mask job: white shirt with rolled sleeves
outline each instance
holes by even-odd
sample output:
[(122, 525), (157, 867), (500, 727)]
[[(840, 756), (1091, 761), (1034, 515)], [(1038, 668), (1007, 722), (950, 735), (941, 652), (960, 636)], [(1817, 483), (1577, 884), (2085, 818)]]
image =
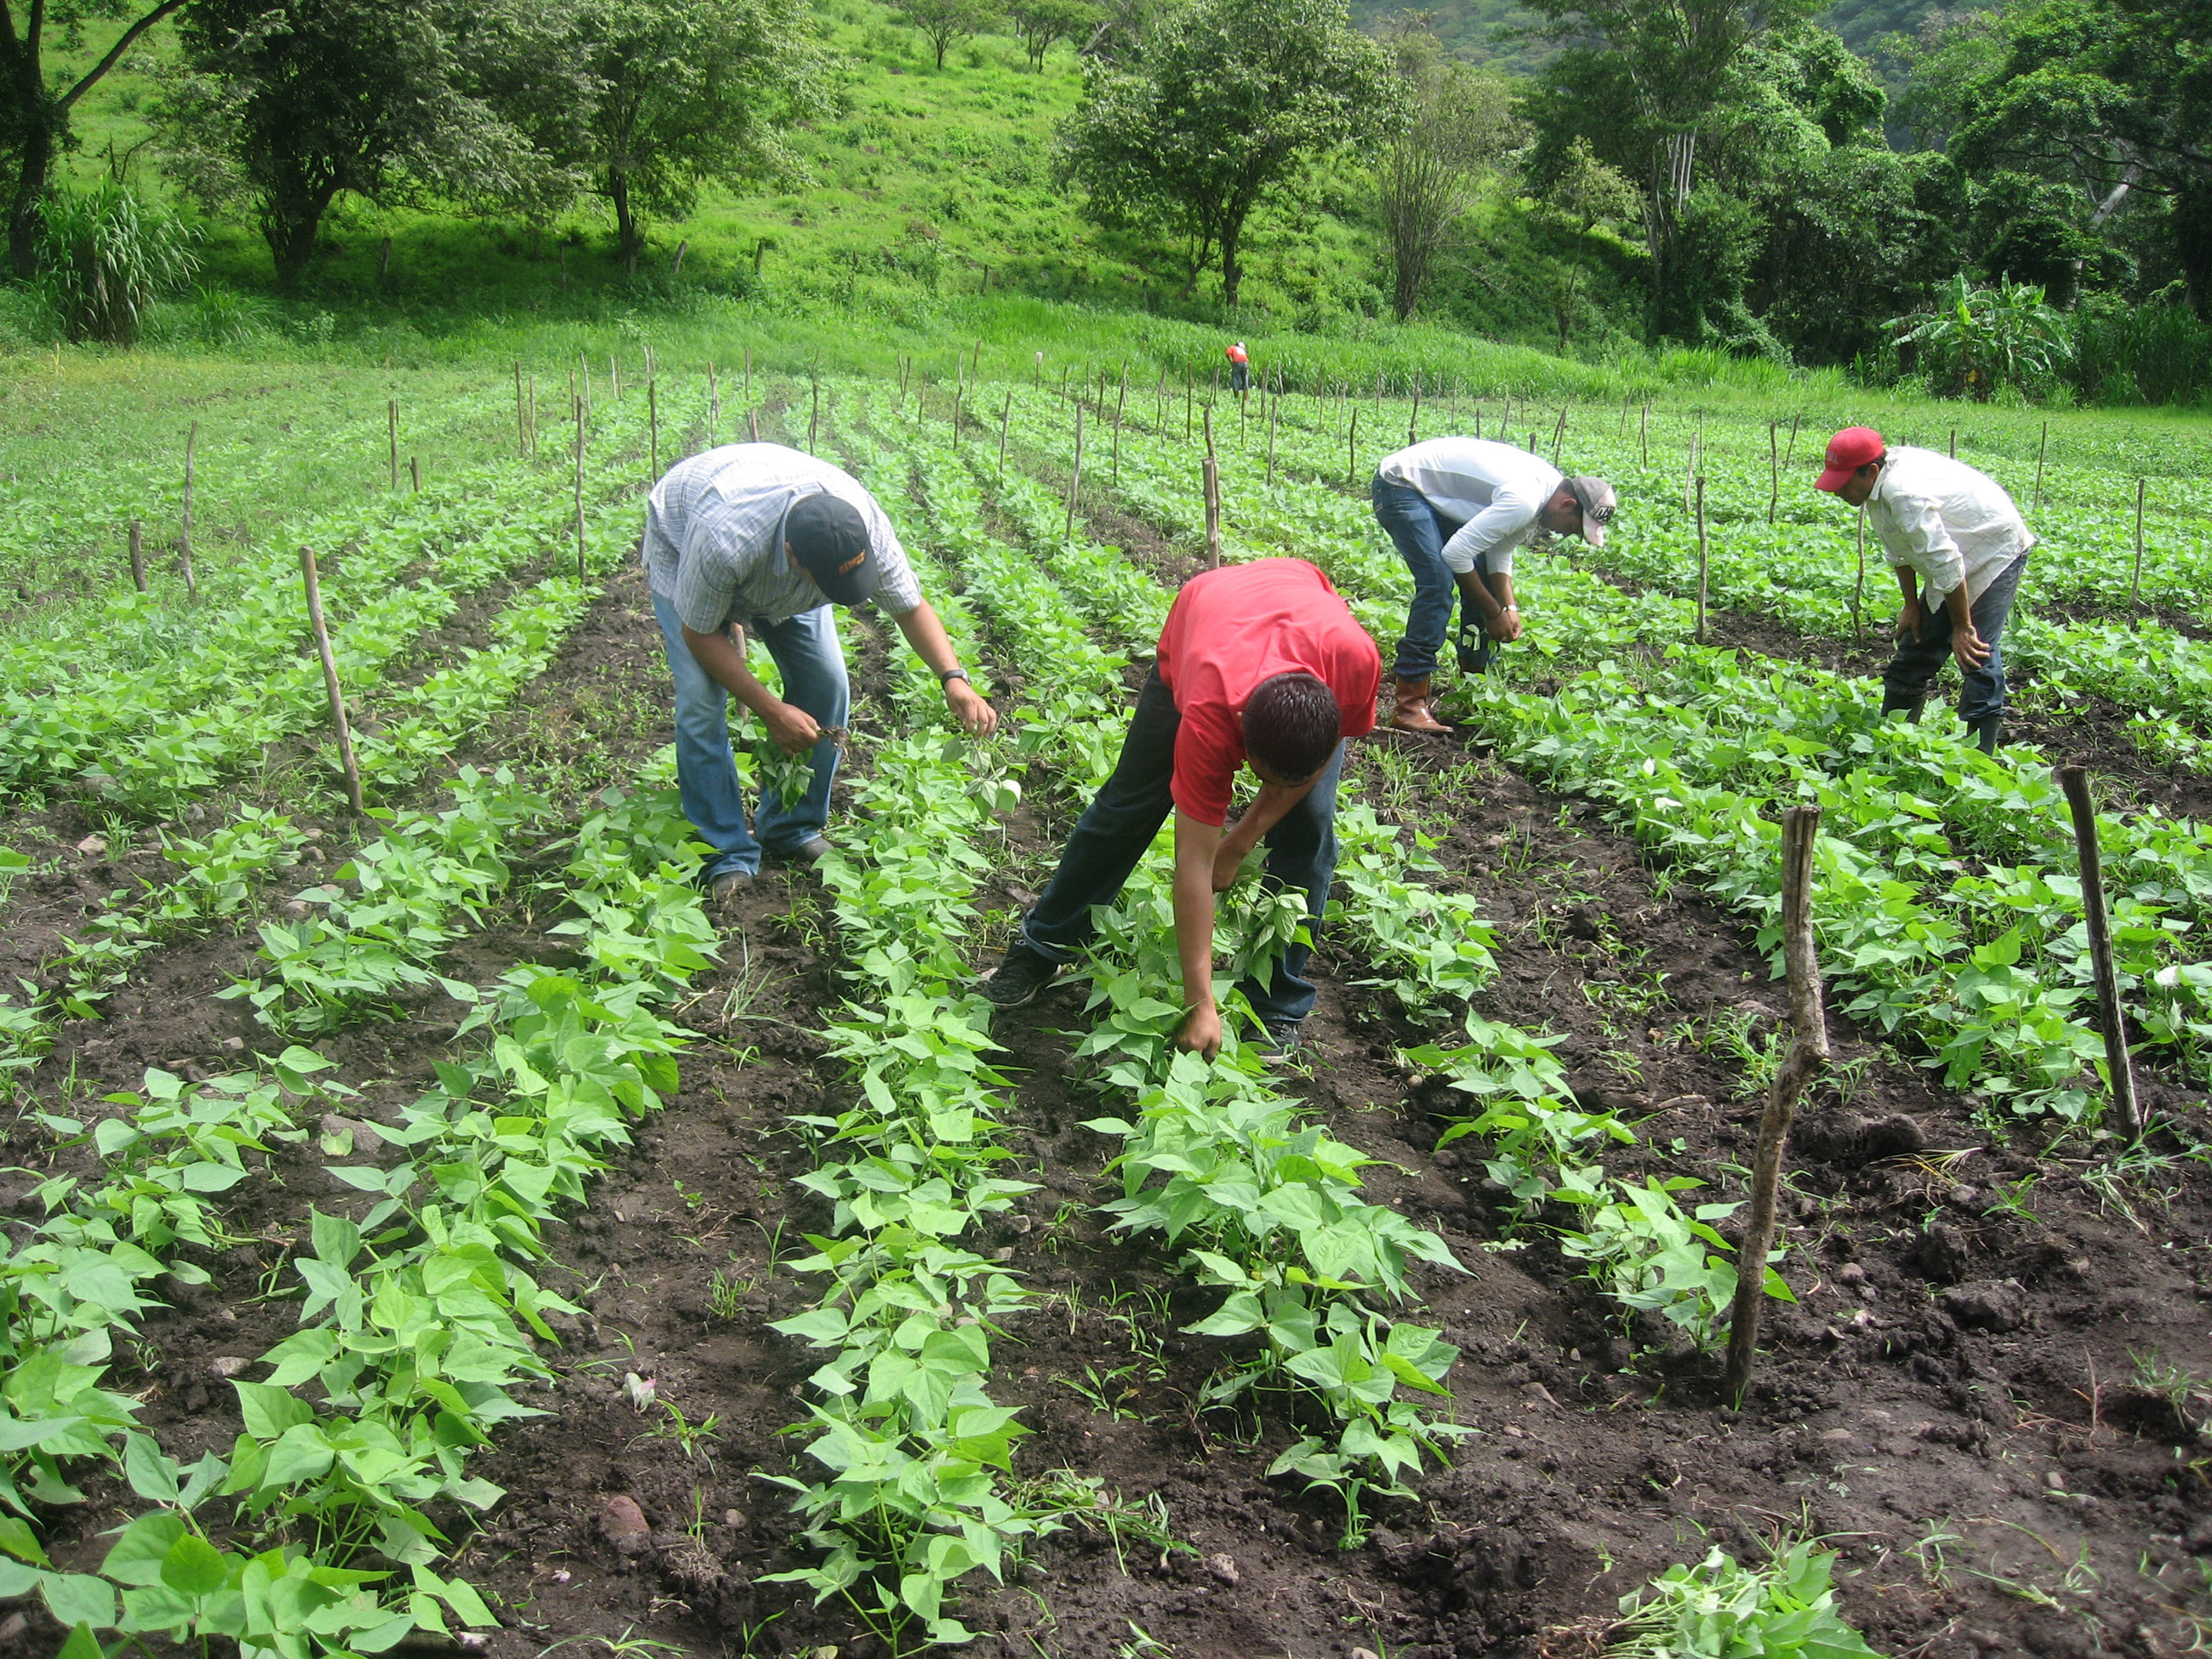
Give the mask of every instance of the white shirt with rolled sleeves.
[(1970, 605), (2014, 559), (2038, 543), (2007, 492), (1986, 475), (1952, 458), (1914, 447), (1890, 446), (1868, 501), (1868, 517), (1893, 568), (1911, 568), (1922, 577), (1931, 605), (1939, 603), (1963, 582)]
[(716, 633), (730, 623), (782, 622), (829, 603), (819, 589), (785, 553), (784, 522), (793, 503), (811, 494), (831, 493), (860, 512), (883, 578), (874, 601), (888, 614), (903, 616), (922, 603), (921, 592), (895, 532), (872, 495), (850, 475), (830, 463), (778, 444), (727, 445), (687, 459), (672, 468), (653, 487), (648, 497), (642, 552), (653, 592), (672, 601), (683, 623), (700, 634)]
[(1493, 572), (1510, 572), (1512, 551), (1536, 529), (1539, 513), (1564, 483), (1564, 475), (1538, 456), (1509, 444), (1464, 436), (1444, 436), (1419, 442), (1386, 457), (1377, 470), (1386, 481), (1417, 489), (1442, 517), (1462, 522), (1442, 549), (1444, 562), (1455, 574), (1472, 571), (1484, 554), (1492, 554)]

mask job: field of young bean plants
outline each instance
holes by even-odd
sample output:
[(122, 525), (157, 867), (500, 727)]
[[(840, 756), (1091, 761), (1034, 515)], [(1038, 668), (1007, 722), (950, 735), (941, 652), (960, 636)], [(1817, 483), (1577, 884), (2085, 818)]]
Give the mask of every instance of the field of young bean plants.
[[(628, 356), (384, 377), (371, 396), (199, 374), (161, 432), (112, 433), (119, 392), (56, 359), (0, 398), (0, 1079), (8, 1091), (0, 1497), (0, 1654), (646, 1654), (1598, 1659), (1601, 1655), (2176, 1655), (2212, 1644), (2212, 507), (2201, 432), (2066, 417), (1892, 433), (1983, 465), (2015, 492), (2042, 540), (2007, 645), (2017, 716), (1987, 757), (1942, 712), (1911, 727), (1877, 717), (1894, 583), (1811, 470), (1831, 421), (1326, 385), (1239, 404), (1148, 368), (948, 360), (877, 381), (652, 361)], [(1172, 1049), (1181, 1008), (1164, 842), (1105, 918), (1095, 953), (1033, 1007), (996, 1018), (975, 990), (1114, 756), (1174, 587), (1206, 558), (1206, 428), (1218, 458), (1221, 556), (1311, 558), (1389, 649), (1408, 583), (1365, 501), (1376, 460), (1412, 434), (1501, 434), (1616, 481), (1623, 505), (1607, 546), (1532, 550), (1517, 569), (1527, 631), (1492, 676), (1444, 685), (1452, 738), (1360, 739), (1347, 765), (1328, 917), (1243, 884), (1223, 899), (1224, 975), (1310, 927), (1323, 1000), (1293, 1054), (1232, 1041), (1212, 1066)], [(981, 744), (949, 725), (935, 680), (877, 617), (842, 618), (856, 698), (824, 860), (708, 910), (673, 785), (668, 683), (635, 543), (654, 466), (752, 430), (837, 459), (878, 495), (1002, 730)], [(1811, 904), (1835, 1050), (1790, 1142), (1757, 1369), (1740, 1400), (1720, 1389), (1755, 1124), (1789, 1037), (1779, 964), (1782, 812), (1820, 805)], [(2074, 838), (2051, 767), (2090, 769), (2143, 1133), (2111, 1107)], [(302, 582), (313, 561), (365, 811), (355, 813)], [(109, 422), (96, 495), (53, 434)]]

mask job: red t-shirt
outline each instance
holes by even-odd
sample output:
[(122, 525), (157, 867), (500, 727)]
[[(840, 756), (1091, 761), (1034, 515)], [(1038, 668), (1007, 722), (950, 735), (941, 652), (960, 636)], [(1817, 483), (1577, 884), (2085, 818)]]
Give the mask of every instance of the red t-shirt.
[(1249, 694), (1261, 681), (1279, 673), (1303, 671), (1329, 685), (1342, 712), (1341, 736), (1362, 735), (1374, 729), (1381, 672), (1380, 652), (1320, 569), (1300, 559), (1269, 558), (1203, 573), (1187, 582), (1176, 596), (1158, 644), (1157, 666), (1181, 714), (1170, 791), (1176, 807), (1200, 823), (1219, 827), (1226, 820), (1236, 769), (1246, 762), (1241, 718)]
[(1233, 344), (1226, 349), (1226, 355), (1232, 362), (1241, 364), (1247, 362), (1249, 359), (1247, 351), (1240, 346)]

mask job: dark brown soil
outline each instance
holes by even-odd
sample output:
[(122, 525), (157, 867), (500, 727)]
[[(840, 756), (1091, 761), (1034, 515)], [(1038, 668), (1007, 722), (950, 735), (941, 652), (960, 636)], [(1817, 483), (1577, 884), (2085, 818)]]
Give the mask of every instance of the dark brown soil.
[[(1925, 1070), (1833, 1020), (1839, 1066), (1800, 1120), (1784, 1218), (1796, 1307), (1769, 1304), (1766, 1358), (1741, 1414), (1718, 1404), (1713, 1362), (1614, 1312), (1537, 1226), (1513, 1237), (1474, 1139), (1434, 1150), (1462, 1098), (1403, 1064), (1405, 1048), (1453, 1035), (1401, 1018), (1340, 939), (1322, 939), (1323, 1002), (1283, 1081), (1340, 1136), (1369, 1152), (1374, 1196), (1441, 1231), (1468, 1273), (1421, 1272), (1422, 1314), (1462, 1347), (1453, 1408), (1477, 1432), (1356, 1549), (1339, 1549), (1340, 1507), (1262, 1474), (1291, 1431), (1275, 1401), (1255, 1417), (1194, 1408), (1218, 1350), (1181, 1331), (1210, 1309), (1157, 1243), (1108, 1237), (1096, 1211), (1112, 1145), (1079, 1125), (1107, 1107), (1070, 1058), (1083, 993), (1068, 986), (1001, 1024), (1018, 1084), (1006, 1139), (1036, 1189), (983, 1246), (1009, 1251), (1042, 1299), (1007, 1328), (993, 1388), (1034, 1431), (1016, 1461), (1026, 1478), (1066, 1468), (1133, 1501), (1157, 1497), (1186, 1553), (1075, 1529), (1043, 1540), (1002, 1592), (976, 1587), (964, 1610), (988, 1652), (1106, 1659), (1139, 1627), (1187, 1659), (1334, 1658), (1361, 1648), (1396, 1659), (1590, 1654), (1620, 1595), (1715, 1542), (1753, 1559), (1768, 1539), (1811, 1529), (1844, 1553), (1843, 1607), (1884, 1651), (1927, 1656), (2178, 1654), (2208, 1608), (2190, 1553), (2212, 1551), (2208, 1449), (2134, 1380), (2136, 1354), (2212, 1374), (2212, 1210), (2203, 1164), (2177, 1157), (2106, 1195), (2083, 1182), (2091, 1148), (2045, 1149), (2027, 1126), (1980, 1121)], [(723, 962), (680, 1011), (697, 1034), (678, 1097), (601, 1178), (590, 1208), (552, 1232), (545, 1282), (586, 1309), (547, 1352), (558, 1382), (474, 1468), (509, 1492), (459, 1558), (503, 1613), (493, 1659), (532, 1659), (560, 1640), (629, 1635), (703, 1655), (875, 1652), (846, 1619), (760, 1580), (803, 1559), (772, 1474), (793, 1472), (810, 1353), (765, 1328), (810, 1303), (810, 1287), (775, 1264), (827, 1218), (793, 1180), (816, 1162), (787, 1123), (848, 1098), (814, 1032), (844, 994), (831, 921), (808, 877), (775, 872), (727, 916)], [(1382, 811), (1436, 835), (1446, 882), (1478, 894), (1497, 927), (1498, 972), (1477, 1012), (1555, 1033), (1577, 1095), (1632, 1123), (1642, 1142), (1607, 1159), (1615, 1174), (1690, 1174), (1734, 1196), (1758, 1114), (1730, 1034), (1757, 1048), (1774, 1038), (1781, 1000), (1743, 926), (1641, 860), (1587, 805), (1548, 793), (1457, 743), (1382, 737), (1362, 744), (1358, 770)], [(214, 1362), (258, 1354), (289, 1332), (291, 1309), (261, 1298), (311, 1203), (341, 1201), (313, 1144), (283, 1152), (236, 1222), (255, 1241), (213, 1261), (214, 1287), (180, 1291), (117, 1376), (173, 1452), (228, 1447), (238, 1423)], [(562, 763), (580, 800), (667, 738), (659, 636), (634, 572), (617, 582), (520, 709), (467, 757)], [(36, 1081), (49, 1103), (132, 1085), (143, 1064), (217, 1070), (267, 1037), (210, 995), (246, 958), (228, 938), (160, 951), (102, 1027), (71, 1027)], [(412, 1097), (458, 1012), (438, 1000), (326, 1041), (371, 1120)], [(520, 959), (561, 961), (551, 915), (506, 909), (456, 959), (479, 981)], [(1070, 805), (1047, 797), (1017, 824), (988, 901), (1014, 906), (1052, 854)], [(132, 1500), (96, 1479), (86, 1506), (46, 1520), (64, 1559), (89, 1556)], [(688, 1455), (623, 1398), (633, 1370), (714, 1434)], [(616, 1549), (602, 1521), (617, 1495), (639, 1504), (654, 1534), (635, 1554)], [(110, 877), (88, 867), (42, 896), (59, 927)], [(2201, 1103), (2156, 1078), (2147, 1104), (2202, 1124)], [(1165, 544), (1132, 520), (1097, 528), (1142, 558)], [(884, 643), (866, 638), (860, 685), (882, 684)], [(44, 1156), (18, 1125), (9, 1159)], [(47, 1650), (35, 1623), (15, 1650)]]

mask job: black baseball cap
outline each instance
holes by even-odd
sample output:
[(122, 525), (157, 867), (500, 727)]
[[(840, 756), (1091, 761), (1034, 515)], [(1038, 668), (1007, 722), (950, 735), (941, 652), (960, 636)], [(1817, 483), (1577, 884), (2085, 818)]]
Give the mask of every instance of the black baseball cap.
[(872, 552), (866, 521), (857, 508), (839, 496), (824, 492), (806, 495), (793, 504), (786, 517), (784, 532), (789, 555), (831, 602), (849, 607), (872, 598), (881, 583), (881, 573)]

